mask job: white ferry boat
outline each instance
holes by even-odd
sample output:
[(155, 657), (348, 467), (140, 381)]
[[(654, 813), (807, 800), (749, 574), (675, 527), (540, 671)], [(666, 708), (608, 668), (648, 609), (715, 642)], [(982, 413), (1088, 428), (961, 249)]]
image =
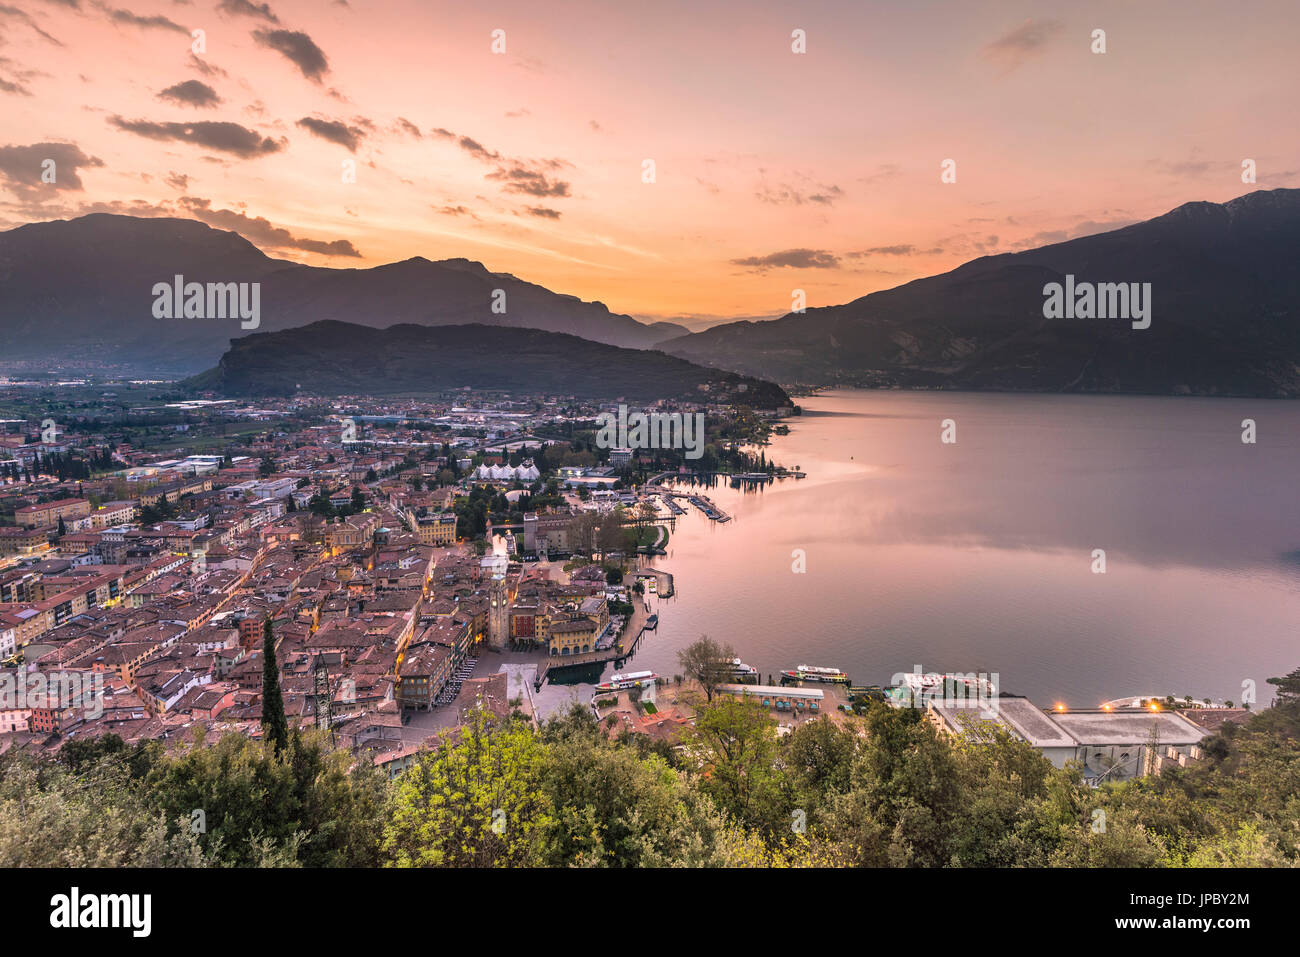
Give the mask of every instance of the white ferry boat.
[(619, 691), (635, 687), (642, 687), (650, 685), (656, 682), (659, 676), (652, 671), (639, 671), (612, 675), (610, 680), (596, 685), (596, 690), (602, 692)]
[(914, 699), (944, 697), (948, 690), (959, 696), (969, 698), (992, 698), (997, 696), (997, 690), (988, 677), (982, 674), (942, 673), (928, 673), (920, 674), (913, 672), (904, 674), (895, 689), (895, 697), (907, 697)]
[(759, 674), (758, 670), (752, 666), (745, 663), (738, 657), (731, 659), (724, 659), (722, 662), (728, 677), (741, 683), (752, 682), (758, 683)]
[(781, 672), (782, 677), (789, 680), (810, 681), (816, 682), (848, 684), (850, 680), (846, 673), (838, 669), (834, 668), (800, 665), (795, 669)]

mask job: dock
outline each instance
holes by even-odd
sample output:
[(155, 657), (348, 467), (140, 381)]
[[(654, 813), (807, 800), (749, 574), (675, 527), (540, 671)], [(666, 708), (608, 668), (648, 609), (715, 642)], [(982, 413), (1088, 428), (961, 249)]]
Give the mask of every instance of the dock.
[(548, 657), (539, 665), (534, 683), (535, 690), (540, 690), (550, 672), (613, 662), (617, 665), (634, 653), (647, 628), (644, 624), (630, 643), (619, 643), (613, 647), (590, 652), (566, 656)]

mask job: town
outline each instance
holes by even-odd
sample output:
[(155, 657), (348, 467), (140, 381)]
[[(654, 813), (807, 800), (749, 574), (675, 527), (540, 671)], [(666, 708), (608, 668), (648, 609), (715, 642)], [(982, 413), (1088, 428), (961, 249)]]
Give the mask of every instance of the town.
[(0, 701), (2, 742), (55, 751), (68, 741), (112, 733), (127, 742), (182, 739), (197, 725), (258, 738), (263, 734), (263, 657), (272, 634), (285, 712), (296, 726), (328, 729), (335, 741), (396, 774), (473, 707), (535, 719), (532, 691), (563, 671), (582, 676), (626, 659), (656, 620), (642, 596), (672, 593), (672, 575), (636, 567), (637, 555), (658, 555), (686, 502), (718, 521), (729, 520), (700, 493), (673, 492), (659, 483), (698, 468), (725, 470), (741, 481), (771, 480), (779, 469), (739, 447), (783, 426), (759, 412), (717, 404), (655, 407), (653, 414), (690, 414), (710, 423), (708, 448), (607, 448), (595, 438), (603, 408), (557, 397), (459, 393), (441, 401), (269, 399), (254, 407), (228, 399), (173, 397), (157, 382), (8, 382), (0, 386), (6, 405), (31, 415), (0, 421), (0, 654), (8, 673), (51, 676), (49, 685), (79, 692)]

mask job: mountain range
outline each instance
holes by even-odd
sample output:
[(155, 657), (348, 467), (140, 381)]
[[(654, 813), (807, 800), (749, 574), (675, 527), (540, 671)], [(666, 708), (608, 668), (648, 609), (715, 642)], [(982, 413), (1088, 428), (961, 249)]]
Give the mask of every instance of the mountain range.
[(649, 401), (675, 398), (773, 408), (792, 404), (779, 385), (699, 365), (655, 351), (627, 349), (564, 334), (534, 329), (479, 325), (423, 326), (403, 323), (381, 330), (335, 321), (321, 321), (294, 329), (252, 334), (236, 339), (216, 367), (182, 382), (183, 389), (232, 396), (280, 396), (304, 393), (319, 395), (431, 393), (465, 388), (572, 396), (584, 399)]
[[(276, 331), (330, 319), (382, 328), (401, 323), (432, 325), (475, 323), (550, 330), (627, 348), (646, 348), (689, 331), (673, 323), (646, 324), (607, 309), (603, 304), (556, 293), (466, 259), (431, 261), (419, 257), (366, 269), (312, 267), (270, 257), (236, 233), (215, 229), (195, 220), (93, 214), (73, 219), (30, 224), (0, 233), (0, 333), (5, 341), (5, 359), (92, 359), (126, 364), (144, 371), (193, 373), (213, 366), (233, 338), (245, 334), (235, 319), (160, 320), (153, 316), (153, 286), (181, 274), (186, 282), (260, 282), (260, 331)], [(503, 290), (505, 313), (493, 312), (494, 290)]]
[[(461, 259), (412, 259), (366, 269), (312, 267), (272, 258), (240, 236), (191, 220), (95, 214), (71, 220), (28, 224), (0, 234), (0, 334), (6, 359), (97, 359), (153, 372), (192, 373), (209, 368), (244, 331), (237, 319), (158, 320), (152, 313), (154, 285), (182, 274), (186, 282), (260, 282), (261, 334), (334, 321), (381, 329), (399, 326), (491, 326), (511, 333), (491, 340), (508, 344), (529, 328), (627, 349), (657, 349), (690, 362), (786, 384), (958, 389), (1300, 397), (1300, 189), (1257, 190), (1226, 203), (1191, 202), (1146, 222), (1021, 252), (982, 257), (945, 272), (837, 305), (768, 320), (727, 322), (693, 334), (677, 323), (646, 323)], [(1045, 318), (1047, 289), (1117, 283), (1150, 290), (1150, 326), (1138, 329), (1126, 318)], [(492, 312), (495, 290), (504, 291), (506, 313)], [(285, 344), (303, 345), (305, 337), (287, 337)]]
[[(1300, 397), (1300, 189), (1255, 191), (1225, 203), (1191, 202), (1151, 220), (1106, 232), (1021, 252), (979, 258), (946, 273), (871, 294), (843, 305), (812, 309), (772, 321), (731, 323), (663, 343), (658, 348), (687, 359), (788, 383), (967, 389)], [(1124, 319), (1044, 318), (1045, 287), (1070, 282), (1151, 284), (1150, 328), (1138, 329)]]

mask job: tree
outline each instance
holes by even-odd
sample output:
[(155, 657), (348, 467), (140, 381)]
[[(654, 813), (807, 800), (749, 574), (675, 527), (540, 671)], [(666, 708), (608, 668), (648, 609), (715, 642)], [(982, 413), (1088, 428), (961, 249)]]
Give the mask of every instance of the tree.
[(695, 642), (678, 652), (678, 663), (684, 673), (700, 684), (706, 695), (706, 700), (711, 702), (718, 686), (725, 683), (730, 675), (735, 653), (730, 645), (721, 645), (706, 635), (702, 635)]
[(701, 763), (704, 776), (701, 786), (724, 810), (748, 827), (756, 827), (773, 834), (789, 826), (782, 794), (781, 771), (777, 766), (778, 744), (775, 722), (768, 711), (752, 700), (722, 698), (699, 710), (692, 733), (693, 753)]
[(265, 739), (274, 743), (276, 755), (282, 753), (288, 742), (288, 731), (282, 696), (279, 684), (279, 669), (275, 646), (274, 631), (272, 619), (268, 616), (264, 622), (263, 635), (263, 655), (262, 722)]
[(61, 515), (58, 519), (57, 534), (59, 538), (61, 538), (68, 534), (64, 519)]
[(525, 866), (539, 863), (542, 835), (552, 826), (550, 802), (539, 786), (546, 748), (528, 725), (518, 722), (499, 724), (481, 709), (474, 709), (465, 725), (447, 733), (441, 747), (424, 755), (398, 779), (386, 818), (382, 847), (390, 864), (400, 867), (450, 867)]
[(1267, 679), (1267, 683), (1273, 685), (1277, 688), (1275, 704), (1280, 704), (1293, 701), (1300, 701), (1300, 667), (1282, 677), (1271, 677)]
[(594, 512), (582, 511), (575, 515), (568, 524), (568, 541), (572, 551), (576, 553), (590, 554), (594, 547), (594, 541), (598, 520)]

